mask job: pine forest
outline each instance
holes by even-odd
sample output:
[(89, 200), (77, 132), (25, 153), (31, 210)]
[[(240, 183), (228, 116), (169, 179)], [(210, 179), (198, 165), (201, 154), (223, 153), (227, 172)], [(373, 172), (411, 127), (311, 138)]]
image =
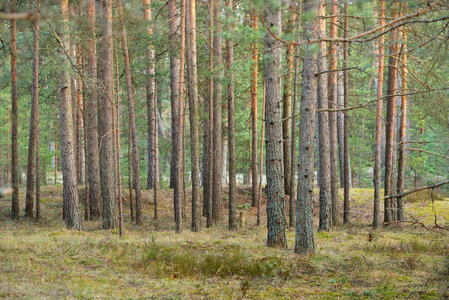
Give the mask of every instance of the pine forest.
[(13, 299), (449, 299), (449, 74), (449, 2), (442, 0), (130, 0), (12, 0), (0, 2), (0, 200), (0, 298)]

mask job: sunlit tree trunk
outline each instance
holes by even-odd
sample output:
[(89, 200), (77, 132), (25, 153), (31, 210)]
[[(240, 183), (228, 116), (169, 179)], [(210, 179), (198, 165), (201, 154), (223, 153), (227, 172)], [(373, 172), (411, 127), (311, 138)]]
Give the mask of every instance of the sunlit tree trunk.
[(191, 156), (192, 206), (192, 213), (191, 230), (195, 232), (200, 231), (201, 225), (200, 187), (199, 144), (199, 126), (198, 121), (199, 117), (198, 108), (198, 88), (197, 65), (196, 31), (196, 7), (195, 0), (188, 0), (186, 10), (186, 34), (187, 56), (187, 81), (189, 104), (190, 138), (191, 136)]
[[(329, 116), (327, 111), (318, 114), (318, 125), (319, 151), (319, 177), (320, 175), (319, 186), (320, 190), (319, 195), (320, 208), (319, 219), (319, 231), (326, 231), (330, 230), (332, 226), (331, 209), (331, 203), (330, 160), (329, 137)], [(320, 49), (318, 65), (318, 70), (317, 87), (318, 109), (328, 110), (328, 74), (324, 72), (327, 71), (327, 53), (326, 44), (324, 41), (320, 43)], [(318, 11), (319, 16), (318, 27), (318, 37), (322, 38), (326, 37), (326, 22), (324, 18), (325, 14), (325, 0), (320, 0)]]
[[(268, 229), (267, 244), (270, 247), (287, 248), (287, 244), (285, 232), (285, 217), (284, 213), (285, 209), (284, 198), (284, 180), (282, 136), (282, 109), (281, 104), (282, 100), (281, 89), (282, 57), (282, 51), (281, 42), (272, 35), (268, 33), (265, 38), (265, 48), (266, 54), (270, 57), (265, 59), (266, 103), (266, 114), (265, 118), (266, 130), (266, 165), (267, 183), (266, 187), (267, 199), (267, 231)], [(275, 8), (271, 5), (267, 5), (265, 12), (265, 22), (277, 35), (281, 35), (281, 11)]]
[[(318, 53), (314, 50), (312, 46), (306, 46), (303, 55), (303, 66), (301, 92), (302, 92), (301, 99), (299, 137), (298, 184), (296, 211), (296, 228), (295, 253), (306, 255), (315, 253), (313, 225), (313, 214), (312, 210), (313, 198), (314, 172), (315, 121), (317, 97), (317, 87)], [(314, 19), (310, 19), (304, 23), (303, 34), (305, 40), (316, 37), (316, 25)], [(313, 15), (317, 9), (315, 1), (311, 0), (305, 0), (303, 5), (305, 14)]]

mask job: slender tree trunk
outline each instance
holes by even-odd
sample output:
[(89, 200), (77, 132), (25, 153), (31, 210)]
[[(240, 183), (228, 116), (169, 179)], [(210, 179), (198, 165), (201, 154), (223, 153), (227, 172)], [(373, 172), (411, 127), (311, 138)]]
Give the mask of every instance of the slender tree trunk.
[(123, 23), (123, 10), (121, 0), (117, 2), (120, 18), (122, 24), (121, 31), (123, 53), (125, 69), (125, 74), (127, 91), (129, 116), (131, 129), (132, 148), (133, 164), (133, 184), (135, 192), (136, 202), (136, 224), (140, 226), (142, 223), (141, 192), (140, 187), (140, 177), (139, 154), (137, 142), (137, 134), (135, 113), (133, 92), (132, 91), (132, 86), (130, 66), (128, 49), (126, 33), (126, 29)]
[(98, 220), (101, 216), (103, 201), (101, 197), (100, 175), (99, 152), (98, 120), (99, 120), (98, 111), (99, 113), (98, 104), (99, 95), (97, 90), (98, 82), (96, 43), (95, 37), (96, 33), (95, 26), (96, 15), (95, 8), (95, 0), (87, 0), (86, 3), (87, 16), (88, 20), (89, 36), (87, 42), (87, 75), (88, 73), (87, 84), (87, 119), (86, 128), (88, 147), (88, 176), (89, 194), (90, 216), (90, 220)]
[[(317, 78), (318, 60), (316, 51), (310, 46), (306, 46), (303, 56), (303, 64), (301, 105), (300, 114), (300, 133), (298, 169), (298, 186), (296, 210), (296, 228), (295, 253), (306, 255), (311, 254), (315, 252), (314, 240), (312, 207), (313, 201), (314, 167), (315, 125), (317, 90)], [(304, 23), (303, 38), (307, 39), (315, 37), (315, 26), (317, 25), (312, 19)], [(304, 0), (304, 14), (312, 14), (317, 8), (314, 0)]]
[(102, 41), (102, 82), (104, 90), (101, 98), (100, 120), (100, 169), (101, 193), (103, 200), (103, 229), (110, 229), (115, 228), (117, 224), (115, 196), (114, 193), (114, 182), (113, 131), (113, 120), (112, 116), (113, 104), (113, 79), (112, 34), (112, 5), (111, 0), (103, 0)]
[(175, 229), (176, 233), (182, 233), (182, 205), (183, 201), (182, 194), (182, 176), (181, 172), (182, 164), (182, 141), (181, 136), (182, 130), (181, 126), (180, 103), (180, 61), (179, 54), (177, 50), (179, 45), (177, 30), (180, 21), (177, 13), (176, 0), (168, 0), (170, 39), (169, 51), (170, 59), (170, 77), (171, 99), (172, 129), (172, 140), (173, 150), (172, 155), (174, 178), (174, 202), (175, 220), (176, 224)]
[[(285, 77), (284, 83), (283, 104), (283, 121), (282, 125), (283, 137), (283, 147), (284, 169), (284, 184), (285, 194), (290, 196), (291, 184), (291, 175), (292, 171), (291, 166), (291, 145), (292, 141), (290, 136), (291, 132), (291, 121), (292, 99), (292, 85), (293, 75), (294, 59), (293, 54), (295, 47), (292, 43), (287, 46), (286, 56), (287, 66), (287, 73)], [(296, 20), (296, 13), (292, 9), (289, 22), (286, 29), (287, 33), (292, 33), (294, 29)]]
[[(41, 211), (40, 180), (40, 156), (39, 133), (39, 95), (38, 90), (39, 86), (38, 73), (39, 45), (40, 23), (40, 18), (38, 14), (35, 19), (34, 30), (34, 52), (35, 56), (33, 59), (33, 63), (36, 63), (36, 67), (33, 71), (33, 80), (35, 77), (36, 81), (33, 81), (33, 92), (32, 96), (37, 103), (36, 108), (36, 118), (35, 122), (36, 126), (35, 130), (36, 140), (36, 179), (36, 201), (36, 220), (39, 220), (41, 216)], [(40, 0), (37, 0), (35, 4), (37, 9), (40, 10)]]
[[(289, 206), (289, 227), (294, 227), (295, 221), (296, 195), (295, 184), (297, 171), (296, 158), (296, 130), (297, 116), (296, 118), (298, 103), (298, 91), (297, 87), (298, 83), (299, 59), (296, 59), (295, 62), (294, 74), (294, 78), (293, 85), (294, 83), (293, 106), (292, 117), (291, 150), (291, 180)], [(298, 56), (298, 47), (295, 47), (295, 56)]]
[(132, 172), (133, 158), (131, 154), (131, 133), (130, 118), (128, 121), (128, 185), (129, 193), (130, 209), (131, 221), (134, 221), (135, 219), (134, 207), (133, 203), (134, 201), (133, 197), (132, 176)]
[[(338, 151), (337, 128), (337, 112), (329, 112), (329, 126), (330, 146), (329, 150), (330, 154), (330, 173), (331, 183), (332, 223), (334, 225), (338, 224), (339, 220), (338, 197)], [(337, 69), (338, 64), (337, 43), (332, 42), (329, 46), (329, 108), (332, 109), (336, 109), (338, 100), (338, 89), (337, 80), (338, 76)], [(331, 13), (332, 17), (330, 21), (330, 38), (337, 38), (338, 24), (338, 19), (337, 15), (338, 11), (338, 0), (332, 0), (331, 7)]]
[(185, 62), (186, 31), (185, 29), (186, 11), (186, 0), (181, 0), (180, 33), (180, 46), (179, 51), (180, 55), (179, 80), (179, 96), (180, 102), (179, 109), (181, 136), (180, 134), (181, 144), (181, 190), (180, 188), (182, 202), (181, 209), (182, 216), (183, 220), (186, 220), (186, 209), (187, 205), (186, 190), (186, 151), (185, 126), (186, 120), (185, 115), (186, 115), (184, 95), (184, 84)]
[(221, 220), (222, 214), (222, 135), (222, 85), (223, 73), (220, 69), (222, 65), (222, 24), (218, 17), (221, 15), (221, 0), (214, 0), (214, 9), (213, 16), (216, 23), (215, 27), (213, 43), (214, 51), (214, 59), (215, 71), (214, 82), (213, 105), (213, 155), (212, 159), (213, 163), (212, 190), (212, 220), (215, 222)]
[[(382, 119), (383, 101), (381, 100), (383, 96), (383, 84), (384, 62), (384, 35), (380, 36), (377, 46), (378, 56), (377, 92), (376, 121), (376, 139), (375, 148), (374, 181), (374, 199), (373, 222), (373, 228), (376, 229), (379, 227), (380, 202), (381, 192), (380, 190), (381, 186), (381, 171), (382, 137)], [(385, 0), (380, 0), (380, 19), (380, 26), (385, 25)], [(372, 2), (376, 4), (376, 1)]]
[[(345, 111), (344, 118), (344, 129), (343, 127), (344, 135), (344, 187), (344, 206), (343, 223), (348, 225), (350, 218), (350, 196), (349, 194), (351, 175), (349, 171), (350, 167), (349, 154), (349, 132), (348, 134), (349, 116)], [(344, 57), (343, 63), (344, 73), (343, 83), (344, 87), (344, 108), (348, 107), (348, 91), (349, 93), (348, 84), (349, 77), (348, 68), (348, 60), (349, 54), (348, 43), (344, 43), (343, 55)], [(345, 12), (344, 25), (344, 37), (347, 38), (348, 34), (348, 22), (347, 9), (348, 5), (345, 1), (344, 8)]]
[(214, 19), (213, 14), (214, 0), (209, 0), (208, 4), (209, 8), (208, 12), (209, 26), (207, 33), (208, 35), (208, 47), (209, 69), (208, 88), (209, 86), (208, 97), (205, 107), (207, 116), (204, 122), (204, 132), (205, 132), (203, 141), (204, 145), (203, 152), (204, 150), (204, 161), (203, 184), (203, 210), (206, 217), (206, 227), (212, 227), (212, 184), (213, 164), (212, 160), (213, 154), (213, 97), (214, 88), (213, 67), (214, 65), (213, 60), (214, 56), (213, 43), (213, 37)]
[[(258, 78), (258, 59), (259, 61), (258, 44), (256, 43), (251, 43), (252, 58), (251, 65), (251, 122), (251, 170), (252, 182), (251, 180), (252, 188), (252, 207), (256, 206), (256, 202), (260, 195), (258, 195), (258, 182), (257, 175), (258, 177), (257, 154), (257, 118), (258, 108), (257, 104), (258, 100), (258, 92), (257, 88)], [(251, 26), (256, 33), (258, 29), (258, 17), (253, 10), (251, 13)]]
[(259, 166), (259, 184), (258, 182), (259, 189), (257, 195), (258, 195), (257, 200), (257, 226), (260, 226), (261, 222), (261, 202), (262, 190), (263, 168), (263, 154), (264, 144), (265, 124), (265, 120), (266, 116), (265, 112), (266, 98), (266, 86), (265, 81), (264, 79), (263, 90), (263, 95), (262, 116), (262, 123), (260, 145)]
[[(389, 54), (388, 71), (387, 94), (387, 107), (386, 130), (385, 168), (384, 191), (384, 196), (391, 195), (394, 190), (391, 182), (393, 174), (393, 157), (394, 145), (396, 122), (396, 99), (393, 95), (396, 93), (397, 81), (397, 72), (398, 62), (397, 58), (398, 52), (398, 36), (397, 29), (392, 29), (390, 32), (390, 41)], [(387, 224), (396, 218), (392, 215), (396, 213), (392, 211), (392, 199), (384, 199), (384, 223)], [(394, 1), (393, 6), (391, 9), (393, 19), (397, 17), (399, 6), (399, 1)]]
[[(19, 179), (18, 156), (18, 109), (17, 86), (17, 65), (16, 54), (17, 50), (16, 45), (16, 20), (10, 20), (10, 31), (11, 35), (10, 42), (11, 74), (11, 174), (12, 172), (11, 181), (13, 190), (12, 199), (12, 219), (17, 220), (19, 217)], [(11, 5), (15, 6), (15, 0), (11, 0)]]
[(198, 88), (197, 65), (196, 32), (196, 7), (195, 0), (189, 0), (186, 9), (186, 34), (187, 56), (187, 77), (188, 87), (189, 109), (190, 132), (191, 140), (191, 172), (192, 184), (192, 215), (191, 230), (195, 232), (199, 232), (201, 227), (200, 185), (199, 142), (199, 126), (198, 121), (199, 117), (198, 106)]
[[(34, 38), (33, 61), (33, 69), (32, 90), (31, 111), (30, 124), (29, 143), (28, 152), (27, 175), (26, 201), (25, 216), (31, 218), (33, 217), (34, 191), (34, 185), (35, 173), (34, 175), (36, 144), (36, 138), (38, 131), (38, 118), (39, 92), (38, 90), (39, 86), (38, 70), (39, 66), (39, 16), (38, 16), (34, 23)], [(36, 5), (39, 6), (39, 0), (37, 0)]]
[[(267, 245), (270, 247), (277, 247), (283, 249), (287, 249), (287, 244), (285, 232), (285, 217), (284, 212), (285, 208), (284, 199), (284, 181), (283, 177), (284, 173), (282, 139), (282, 111), (281, 104), (282, 100), (281, 91), (282, 55), (282, 51), (281, 42), (268, 33), (265, 38), (265, 49), (270, 58), (265, 60), (266, 96), (266, 116), (265, 120), (266, 128), (266, 145), (267, 149), (266, 160), (267, 184), (266, 188), (267, 196)], [(266, 9), (265, 14), (265, 21), (267, 25), (279, 35), (281, 34), (281, 11), (269, 5)]]
[[(318, 131), (319, 129), (318, 135), (320, 147), (319, 150), (319, 159), (320, 193), (319, 198), (320, 200), (319, 231), (329, 231), (332, 227), (332, 220), (331, 215), (332, 211), (331, 200), (331, 184), (330, 171), (329, 120), (329, 116), (327, 112), (318, 113)], [(327, 60), (327, 53), (326, 44), (324, 41), (320, 43), (320, 55), (318, 63), (318, 71), (320, 74), (317, 79), (318, 88), (317, 92), (318, 108), (326, 110), (328, 109), (328, 75), (322, 72), (326, 72), (328, 67)], [(325, 0), (320, 0), (318, 12), (319, 16), (318, 22), (319, 32), (318, 37), (323, 39), (326, 35), (326, 22), (324, 18), (325, 14)]]
[[(89, 166), (88, 143), (88, 136), (87, 129), (88, 117), (86, 96), (87, 92), (86, 87), (86, 83), (83, 86), (83, 99), (84, 97), (83, 106), (83, 120), (84, 126), (83, 130), (84, 148), (84, 170), (85, 170), (84, 174), (85, 178), (84, 180), (85, 184), (84, 189), (85, 221), (90, 220), (90, 216), (89, 187), (89, 174), (88, 170)], [(85, 82), (90, 79), (87, 77), (85, 65), (85, 61), (84, 50), (83, 55), (81, 63), (82, 73), (85, 79)]]
[(158, 150), (158, 119), (157, 114), (158, 116), (157, 101), (157, 91), (158, 90), (154, 89), (153, 98), (153, 113), (155, 117), (153, 131), (153, 140), (154, 144), (153, 146), (154, 150), (153, 163), (153, 187), (154, 195), (153, 193), (154, 205), (154, 220), (158, 221), (158, 200), (159, 178), (159, 160), (158, 155), (159, 157)]
[[(40, 171), (40, 155), (39, 134), (39, 107), (37, 110), (37, 115), (36, 142), (36, 191), (35, 195), (36, 199), (36, 217), (35, 215), (36, 220), (40, 220), (41, 216), (41, 197), (40, 188), (41, 184)], [(37, 7), (40, 8), (40, 2), (37, 2)]]
[[(153, 45), (149, 44), (147, 48), (146, 57), (146, 67), (147, 77), (146, 81), (147, 103), (147, 129), (148, 133), (147, 156), (148, 160), (147, 175), (147, 189), (151, 189), (154, 185), (153, 181), (154, 167), (154, 157), (156, 149), (152, 147), (156, 144), (153, 140), (154, 127), (156, 122), (157, 114), (153, 114), (155, 110), (153, 106), (155, 90), (155, 54)], [(151, 0), (142, 0), (144, 19), (147, 24), (147, 28), (149, 37), (153, 37), (153, 29), (150, 23), (152, 21)]]
[[(233, 66), (234, 60), (234, 50), (233, 41), (229, 39), (226, 40), (227, 58), (227, 74), (229, 79), (227, 104), (228, 108), (228, 128), (229, 150), (229, 230), (238, 230), (236, 204), (236, 158), (235, 147), (236, 149), (235, 140), (235, 114), (234, 101), (235, 103), (234, 86)], [(233, 12), (233, 0), (228, 0), (227, 4), (229, 12)], [(231, 31), (235, 30), (235, 24), (231, 24)]]
[[(407, 92), (407, 78), (408, 74), (407, 63), (407, 32), (403, 31), (402, 37), (403, 43), (401, 52), (402, 64), (401, 71), (402, 87), (401, 94), (402, 92), (401, 101), (401, 116), (400, 123), (399, 146), (398, 171), (397, 188), (397, 194), (401, 194), (404, 190), (405, 172), (405, 147), (407, 123), (407, 96), (405, 95)], [(403, 197), (399, 197), (397, 200), (397, 220), (400, 221), (404, 220), (404, 214)]]
[(72, 113), (73, 110), (71, 97), (70, 78), (68, 72), (70, 65), (64, 53), (69, 53), (70, 48), (68, 31), (69, 27), (68, 0), (61, 0), (61, 12), (64, 22), (61, 29), (61, 38), (62, 44), (60, 49), (63, 68), (59, 76), (60, 119), (61, 141), (61, 151), (63, 174), (63, 200), (66, 205), (66, 214), (65, 223), (68, 229), (80, 229), (80, 220), (79, 215), (77, 182), (75, 148), (73, 131), (74, 127)]

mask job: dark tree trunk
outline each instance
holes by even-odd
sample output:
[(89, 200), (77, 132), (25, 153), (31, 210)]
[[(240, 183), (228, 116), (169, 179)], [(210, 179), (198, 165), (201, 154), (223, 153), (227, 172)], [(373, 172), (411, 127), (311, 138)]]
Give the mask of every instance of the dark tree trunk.
[[(38, 76), (39, 60), (39, 16), (38, 16), (34, 23), (34, 41), (33, 58), (32, 89), (31, 112), (30, 122), (29, 143), (28, 153), (27, 174), (26, 203), (25, 212), (25, 216), (31, 218), (33, 217), (33, 210), (34, 198), (33, 200), (35, 175), (34, 173), (37, 135), (38, 131), (38, 116), (39, 94), (39, 80)], [(39, 0), (35, 3), (39, 6)]]
[[(287, 244), (285, 232), (285, 217), (284, 212), (285, 208), (284, 199), (284, 180), (282, 136), (282, 109), (281, 104), (282, 100), (281, 91), (282, 55), (282, 51), (281, 42), (268, 33), (265, 38), (265, 49), (270, 58), (265, 60), (266, 101), (266, 115), (265, 119), (266, 129), (266, 165), (267, 183), (266, 187), (267, 199), (267, 231), (268, 229), (267, 244), (270, 247), (277, 247), (283, 249), (287, 249)], [(265, 10), (265, 21), (269, 28), (279, 35), (281, 34), (281, 11), (269, 6)]]
[[(394, 190), (392, 185), (393, 167), (393, 158), (394, 144), (396, 124), (396, 97), (392, 95), (396, 94), (397, 80), (397, 73), (398, 61), (397, 57), (398, 53), (398, 36), (397, 29), (392, 29), (390, 32), (390, 43), (389, 52), (388, 71), (387, 94), (387, 106), (386, 129), (385, 163), (384, 195), (387, 196), (392, 194)], [(392, 211), (392, 207), (393, 199), (384, 199), (384, 223), (387, 224), (395, 219), (395, 212)], [(399, 1), (394, 1), (392, 9), (392, 18), (396, 18), (398, 14), (397, 11), (399, 8)]]
[(89, 194), (90, 216), (90, 220), (98, 220), (101, 216), (103, 201), (101, 197), (100, 174), (98, 124), (99, 117), (98, 114), (98, 90), (97, 92), (98, 80), (95, 33), (95, 21), (96, 17), (95, 10), (95, 0), (87, 0), (86, 6), (88, 22), (89, 34), (87, 50), (87, 75), (88, 73), (87, 84), (87, 118), (86, 129), (88, 144), (88, 170), (87, 168), (88, 176)]
[[(283, 121), (282, 125), (283, 137), (283, 148), (284, 170), (284, 186), (285, 194), (290, 196), (291, 184), (291, 175), (292, 171), (291, 166), (291, 145), (292, 141), (290, 136), (291, 132), (292, 91), (293, 70), (294, 64), (294, 59), (293, 54), (295, 47), (293, 44), (289, 44), (286, 51), (287, 73), (284, 80), (283, 101)], [(285, 31), (291, 34), (294, 30), (296, 19), (296, 12), (292, 11), (291, 12), (289, 23)]]
[(100, 157), (100, 168), (101, 194), (103, 201), (103, 229), (110, 229), (115, 228), (117, 224), (114, 181), (113, 126), (113, 118), (112, 114), (113, 108), (113, 82), (112, 31), (112, 5), (111, 0), (102, 0), (103, 5), (102, 10), (103, 15), (102, 24), (102, 62), (102, 82), (104, 90), (101, 98), (100, 113), (99, 122), (100, 120), (100, 134), (101, 138)]
[(221, 220), (222, 216), (222, 141), (222, 85), (223, 73), (220, 68), (222, 67), (222, 24), (219, 18), (221, 11), (221, 0), (214, 0), (214, 10), (213, 14), (215, 22), (216, 22), (215, 27), (213, 44), (214, 50), (214, 64), (215, 68), (213, 102), (213, 155), (212, 159), (213, 163), (212, 190), (212, 220), (215, 222)]
[[(401, 100), (401, 113), (400, 126), (399, 143), (398, 166), (397, 193), (398, 194), (404, 193), (405, 171), (405, 159), (406, 153), (405, 147), (407, 123), (407, 96), (405, 95), (407, 92), (407, 77), (408, 73), (407, 64), (407, 32), (403, 30), (403, 34), (402, 38), (403, 42), (401, 53), (402, 66), (401, 69), (401, 83), (402, 87), (401, 92), (402, 93)], [(404, 214), (403, 197), (399, 197), (397, 200), (397, 220), (400, 221), (404, 220)]]
[(68, 229), (80, 229), (80, 220), (79, 215), (77, 182), (76, 163), (76, 157), (74, 141), (74, 134), (73, 112), (70, 83), (70, 77), (68, 72), (70, 65), (65, 54), (69, 52), (70, 47), (69, 38), (69, 29), (68, 0), (61, 0), (61, 12), (64, 22), (61, 29), (61, 50), (60, 48), (62, 70), (59, 76), (59, 97), (60, 113), (61, 151), (63, 175), (63, 201), (66, 207), (65, 222)]
[(175, 0), (168, 0), (170, 39), (170, 49), (169, 53), (170, 59), (170, 77), (171, 99), (172, 129), (172, 145), (173, 149), (172, 156), (173, 166), (174, 202), (174, 206), (175, 220), (176, 224), (175, 229), (176, 233), (182, 233), (182, 208), (181, 206), (183, 202), (182, 195), (182, 176), (181, 172), (182, 164), (182, 160), (181, 118), (179, 104), (180, 106), (180, 95), (179, 86), (180, 80), (179, 76), (180, 64), (179, 54), (177, 50), (179, 46), (177, 28), (179, 25), (179, 16), (177, 12), (176, 4)]
[[(251, 70), (251, 125), (251, 170), (252, 182), (251, 180), (252, 188), (252, 206), (255, 207), (257, 203), (256, 203), (259, 196), (258, 193), (258, 182), (257, 175), (258, 177), (257, 154), (257, 117), (258, 109), (257, 105), (258, 99), (258, 92), (257, 88), (258, 76), (258, 60), (259, 62), (258, 43), (252, 43), (251, 46), (252, 55)], [(256, 33), (258, 29), (258, 17), (253, 10), (251, 13), (251, 26)]]
[[(319, 231), (327, 231), (332, 228), (331, 207), (331, 193), (330, 162), (329, 135), (329, 116), (327, 111), (318, 114), (318, 125), (319, 152), (319, 174), (320, 178), (319, 185), (320, 190), (319, 195), (320, 208), (319, 221)], [(320, 42), (320, 51), (318, 65), (318, 71), (320, 74), (317, 79), (317, 91), (318, 109), (328, 110), (328, 75), (324, 73), (327, 69), (327, 51), (325, 42)], [(319, 25), (319, 32), (318, 37), (323, 39), (326, 35), (326, 20), (320, 16), (325, 16), (325, 0), (320, 0), (318, 12), (319, 16), (318, 27)]]
[[(10, 21), (10, 28), (11, 36), (10, 41), (11, 75), (11, 174), (11, 184), (13, 189), (12, 200), (12, 206), (11, 215), (14, 220), (19, 219), (19, 179), (18, 156), (18, 109), (17, 86), (17, 67), (16, 54), (17, 50), (16, 45), (16, 22), (14, 19)], [(15, 6), (15, 1), (11, 0), (11, 5)]]
[[(376, 107), (376, 128), (375, 159), (373, 180), (374, 182), (374, 198), (373, 221), (373, 228), (376, 229), (379, 227), (380, 201), (381, 190), (380, 192), (381, 185), (381, 175), (382, 129), (382, 119), (383, 101), (381, 100), (383, 95), (383, 84), (384, 62), (384, 35), (381, 35), (377, 44), (378, 58), (377, 90), (377, 99), (378, 99)], [(380, 27), (385, 24), (385, 0), (380, 0), (380, 19)]]
[(191, 230), (195, 232), (200, 231), (201, 225), (200, 187), (199, 176), (200, 171), (199, 158), (199, 126), (198, 121), (199, 117), (198, 108), (198, 94), (197, 59), (196, 36), (196, 9), (195, 0), (189, 0), (186, 9), (186, 34), (187, 56), (187, 72), (189, 107), (190, 135), (191, 137), (191, 160), (192, 202), (192, 217)]
[[(335, 226), (339, 221), (338, 196), (338, 151), (337, 128), (337, 112), (329, 112), (329, 126), (330, 146), (329, 150), (330, 152), (330, 173), (331, 183), (332, 223)], [(337, 48), (337, 43), (330, 43), (329, 48), (329, 109), (337, 109), (338, 94), (337, 77), (338, 77), (337, 68), (338, 63)], [(338, 0), (332, 0), (331, 13), (332, 17), (330, 21), (330, 38), (337, 38), (338, 22), (337, 14), (338, 12)]]
[[(349, 193), (351, 176), (350, 170), (349, 151), (349, 135), (348, 131), (349, 119), (347, 112), (345, 112), (344, 117), (344, 123), (343, 132), (344, 144), (343, 146), (344, 150), (344, 204), (343, 223), (348, 225), (350, 217), (350, 197)], [(344, 75), (343, 81), (344, 89), (344, 107), (347, 108), (348, 106), (348, 91), (349, 93), (348, 84), (349, 77), (348, 68), (348, 60), (349, 54), (348, 43), (344, 43), (343, 55), (344, 57), (343, 61)], [(348, 23), (347, 8), (348, 4), (346, 2), (344, 5), (345, 14), (344, 23), (344, 37), (347, 38), (348, 36)]]
[[(302, 90), (300, 116), (300, 130), (298, 170), (298, 186), (296, 210), (296, 228), (295, 253), (306, 255), (315, 253), (313, 226), (313, 216), (312, 207), (313, 201), (314, 167), (315, 125), (317, 90), (317, 79), (318, 55), (312, 47), (306, 47), (303, 56)], [(304, 39), (314, 38), (316, 22), (310, 20), (304, 23)], [(311, 14), (317, 9), (315, 1), (304, 0), (304, 14)]]
[[(235, 141), (235, 111), (234, 104), (235, 100), (234, 89), (234, 78), (232, 69), (234, 61), (234, 51), (233, 40), (226, 40), (227, 58), (227, 74), (229, 79), (228, 92), (228, 99), (227, 103), (228, 107), (228, 129), (229, 151), (229, 230), (237, 230), (238, 226), (237, 225), (236, 185), (236, 164)], [(227, 5), (230, 12), (233, 12), (233, 4), (232, 0), (228, 0)], [(235, 24), (231, 24), (231, 31), (235, 28)]]

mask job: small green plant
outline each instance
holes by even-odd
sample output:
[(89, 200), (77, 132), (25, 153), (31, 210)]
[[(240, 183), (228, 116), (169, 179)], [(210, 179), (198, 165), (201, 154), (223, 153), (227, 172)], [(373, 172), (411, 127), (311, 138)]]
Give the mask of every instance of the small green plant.
[(244, 209), (246, 210), (250, 208), (251, 206), (251, 204), (249, 203), (243, 203), (245, 204), (238, 205), (239, 210), (240, 209)]

